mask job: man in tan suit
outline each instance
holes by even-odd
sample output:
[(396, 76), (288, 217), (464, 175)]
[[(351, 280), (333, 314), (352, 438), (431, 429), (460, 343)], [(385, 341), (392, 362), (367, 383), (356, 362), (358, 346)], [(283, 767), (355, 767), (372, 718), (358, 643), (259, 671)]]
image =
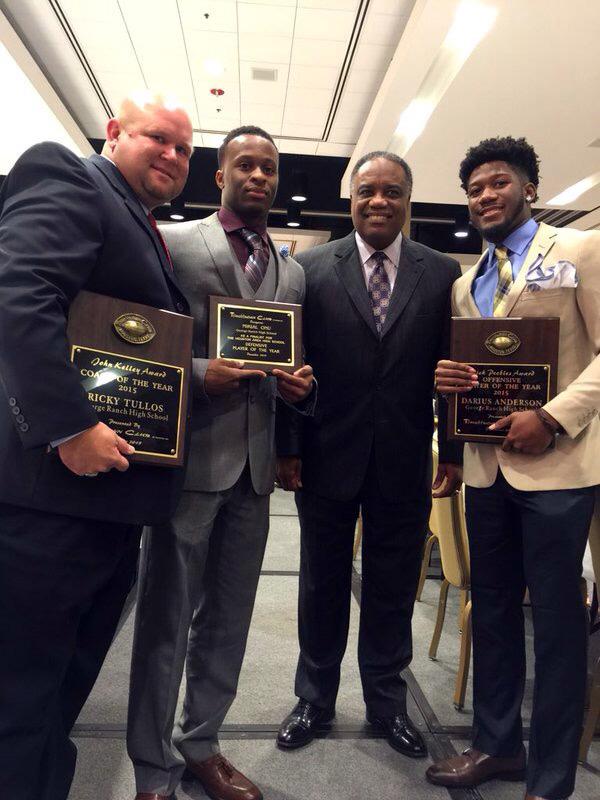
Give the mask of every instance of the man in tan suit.
[[(460, 756), (432, 765), (426, 775), (431, 782), (448, 786), (473, 787), (490, 778), (518, 780), (527, 775), (526, 800), (562, 800), (573, 792), (585, 693), (587, 620), (579, 588), (583, 554), (594, 506), (594, 486), (600, 482), (600, 232), (553, 228), (532, 220), (530, 204), (537, 198), (538, 158), (525, 139), (489, 139), (470, 149), (460, 167), (460, 178), (467, 195), (471, 221), (490, 245), (478, 263), (453, 286), (453, 314), (460, 316), (561, 317), (557, 395), (541, 409), (511, 413), (491, 427), (507, 433), (502, 445), (465, 444), (464, 461), (473, 597), (474, 688), (473, 746)], [(522, 602), (525, 587), (529, 588), (533, 616), (536, 669), (528, 764), (522, 742), (521, 704), (525, 682), (525, 653)], [(441, 360), (436, 371), (436, 388), (443, 394), (468, 392), (478, 381), (472, 366)]]

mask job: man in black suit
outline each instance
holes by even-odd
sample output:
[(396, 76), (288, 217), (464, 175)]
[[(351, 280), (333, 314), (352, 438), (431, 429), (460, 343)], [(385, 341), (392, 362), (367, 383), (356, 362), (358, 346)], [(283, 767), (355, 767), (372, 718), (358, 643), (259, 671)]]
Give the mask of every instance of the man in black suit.
[(117, 117), (108, 121), (104, 153), (83, 160), (58, 144), (42, 143), (22, 155), (3, 183), (0, 195), (0, 546), (0, 771), (3, 794), (13, 800), (64, 800), (68, 795), (77, 752), (68, 735), (91, 689), (111, 641), (134, 574), (142, 524), (167, 520), (174, 509), (182, 471), (128, 464), (133, 448), (97, 419), (70, 358), (65, 326), (71, 303), (81, 288), (182, 313), (188, 307), (174, 280), (167, 251), (152, 224), (151, 209), (179, 194), (185, 184), (192, 147), (192, 127), (186, 112), (150, 94), (124, 102)]
[[(433, 372), (448, 321), (451, 285), (461, 272), (456, 261), (401, 236), (413, 185), (409, 166), (393, 153), (373, 152), (358, 160), (351, 177), (351, 210), (355, 231), (346, 237), (298, 255), (306, 272), (304, 315), (306, 357), (319, 381), (319, 402), (313, 419), (303, 420), (298, 437), (288, 420), (279, 430), (279, 478), (285, 489), (295, 489), (301, 527), (301, 556), (299, 602), (300, 653), (294, 690), (300, 700), (281, 726), (276, 740), (281, 748), (296, 748), (311, 742), (317, 727), (333, 717), (349, 623), (353, 536), (359, 511), (363, 520), (362, 587), (358, 657), (368, 721), (385, 732), (392, 747), (411, 757), (426, 756), (426, 745), (406, 714), (406, 685), (400, 673), (412, 660), (411, 619), (431, 502), (431, 463)], [(460, 487), (460, 451), (440, 436), (440, 468), (433, 484), (438, 496), (450, 495)]]

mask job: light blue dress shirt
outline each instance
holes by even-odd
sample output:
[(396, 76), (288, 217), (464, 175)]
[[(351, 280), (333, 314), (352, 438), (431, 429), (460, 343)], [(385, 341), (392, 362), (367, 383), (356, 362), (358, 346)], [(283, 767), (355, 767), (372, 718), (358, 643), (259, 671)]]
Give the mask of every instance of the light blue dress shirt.
[[(487, 259), (482, 263), (478, 274), (472, 284), (472, 293), (476, 304), (482, 316), (487, 317), (493, 316), (493, 302), (498, 282), (497, 260), (494, 252), (497, 245), (489, 242)], [(534, 219), (530, 218), (507, 236), (501, 245), (507, 248), (512, 268), (513, 280), (516, 280), (527, 254), (529, 247), (537, 232), (539, 225)]]

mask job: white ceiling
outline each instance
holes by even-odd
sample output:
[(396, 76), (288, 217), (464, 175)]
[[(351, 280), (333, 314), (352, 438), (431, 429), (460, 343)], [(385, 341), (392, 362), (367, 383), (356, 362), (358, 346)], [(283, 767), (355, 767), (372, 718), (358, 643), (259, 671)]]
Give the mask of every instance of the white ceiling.
[[(122, 95), (144, 86), (176, 92), (192, 111), (196, 145), (217, 146), (228, 128), (247, 123), (261, 125), (275, 135), (282, 152), (358, 157), (369, 150), (389, 148), (401, 114), (430, 78), (460, 0), (1, 0), (0, 5), (55, 88), (66, 109), (86, 136), (102, 138), (108, 113), (115, 110)], [(458, 164), (468, 146), (489, 135), (526, 135), (542, 158), (541, 204), (577, 181), (600, 170), (600, 148), (589, 145), (600, 137), (600, 105), (597, 100), (600, 83), (600, 1), (580, 0), (476, 0), (497, 11), (497, 21), (438, 98), (425, 131), (405, 153), (415, 175), (414, 201), (445, 203), (464, 203), (457, 177)], [(600, 206), (599, 185), (570, 206), (588, 211)], [(251, 76), (252, 67), (277, 70), (276, 82), (256, 81)], [(211, 77), (204, 66), (208, 58), (220, 61), (225, 69), (221, 77)], [(210, 88), (222, 88), (226, 92), (220, 99), (210, 95)]]

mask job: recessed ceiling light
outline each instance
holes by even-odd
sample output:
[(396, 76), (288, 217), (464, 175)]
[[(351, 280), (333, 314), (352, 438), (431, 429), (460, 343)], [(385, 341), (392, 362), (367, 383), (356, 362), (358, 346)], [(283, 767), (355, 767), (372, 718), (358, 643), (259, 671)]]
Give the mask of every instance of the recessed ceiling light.
[(467, 238), (469, 234), (468, 235), (468, 231), (464, 230), (456, 230), (453, 235), (457, 238)]

